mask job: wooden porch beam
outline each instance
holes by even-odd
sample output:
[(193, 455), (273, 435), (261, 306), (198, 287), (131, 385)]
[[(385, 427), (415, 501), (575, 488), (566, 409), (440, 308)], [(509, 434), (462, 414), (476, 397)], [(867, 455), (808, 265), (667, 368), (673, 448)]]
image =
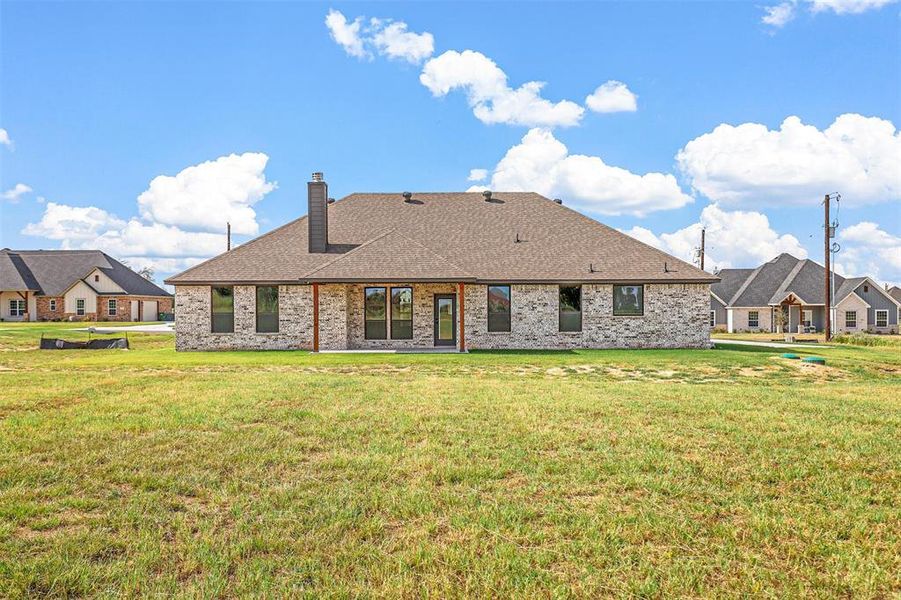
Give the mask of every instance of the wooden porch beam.
[(459, 324), (460, 352), (465, 352), (466, 348), (465, 341), (465, 314), (464, 283), (459, 283), (458, 286), (459, 308), (460, 315), (459, 316)]
[(313, 283), (312, 286), (313, 320), (313, 352), (319, 352), (319, 283)]

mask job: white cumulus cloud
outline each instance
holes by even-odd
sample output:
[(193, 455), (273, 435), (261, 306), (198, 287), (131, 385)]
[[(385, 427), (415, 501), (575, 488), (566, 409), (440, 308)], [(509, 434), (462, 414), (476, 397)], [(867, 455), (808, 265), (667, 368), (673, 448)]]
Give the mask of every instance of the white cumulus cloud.
[(540, 93), (545, 83), (536, 81), (528, 82), (515, 89), (509, 87), (507, 76), (495, 62), (480, 52), (465, 50), (461, 52), (450, 50), (426, 62), (419, 81), (437, 97), (446, 96), (450, 91), (460, 90), (466, 93), (468, 101), (476, 117), (485, 124), (503, 123), (515, 125), (550, 127), (559, 126), (572, 126), (578, 124), (584, 112), (583, 107), (565, 99), (555, 103), (541, 97)]
[(864, 221), (838, 230), (838, 238), (842, 247), (836, 258), (836, 270), (849, 277), (868, 275), (880, 281), (886, 281), (893, 284), (901, 283), (901, 238), (886, 231), (878, 224), (870, 221)]
[(626, 84), (615, 80), (610, 80), (600, 86), (590, 95), (586, 99), (586, 105), (590, 110), (600, 113), (629, 112), (633, 112), (637, 110), (637, 96), (630, 90)]
[(642, 216), (654, 211), (677, 208), (692, 202), (692, 198), (681, 190), (673, 175), (660, 173), (635, 174), (623, 168), (607, 165), (600, 157), (570, 154), (566, 146), (545, 129), (535, 128), (528, 131), (519, 144), (510, 148), (494, 169), (491, 179), (491, 189), (501, 191), (534, 191), (550, 197), (562, 197), (570, 204), (590, 212), (611, 215), (627, 214)]
[(95, 239), (104, 232), (112, 228), (124, 227), (125, 222), (104, 210), (93, 206), (83, 207), (76, 207), (48, 201), (41, 219), (38, 223), (28, 223), (22, 231), (22, 234), (69, 242), (78, 242)]
[(240, 155), (234, 154), (186, 168), (174, 176), (160, 176), (153, 179), (147, 189), (137, 200), (139, 217), (123, 219), (96, 206), (74, 206), (47, 201), (40, 221), (25, 226), (21, 233), (59, 241), (62, 248), (99, 249), (126, 260), (134, 267), (152, 266), (161, 275), (183, 269), (226, 250), (225, 221), (231, 221), (234, 233), (253, 235), (259, 230), (252, 206), (276, 185), (266, 181), (264, 170), (268, 157), (260, 153), (246, 153)]
[(12, 203), (17, 203), (22, 196), (33, 191), (31, 187), (22, 183), (17, 183), (14, 187), (0, 194), (0, 199), (8, 201)]
[(779, 29), (795, 18), (802, 5), (806, 7), (810, 13), (815, 14), (825, 12), (831, 12), (837, 15), (858, 14), (872, 10), (877, 10), (887, 5), (898, 1), (895, 0), (787, 0), (778, 4), (763, 7), (764, 14), (761, 20), (764, 24)]
[(417, 65), (432, 55), (434, 50), (434, 36), (428, 32), (420, 33), (410, 32), (406, 23), (398, 21), (385, 24), (380, 19), (372, 19), (374, 30), (371, 39), (379, 54), (395, 59), (401, 59)]
[(326, 16), (325, 23), (333, 40), (341, 46), (348, 55), (360, 58), (366, 58), (371, 56), (364, 46), (364, 42), (361, 36), (362, 21), (361, 17), (356, 18), (353, 22), (349, 22), (346, 18), (340, 11), (330, 10)]
[(823, 131), (811, 125), (806, 125), (796, 116), (787, 117), (778, 130), (770, 130), (763, 124), (747, 123), (736, 126), (724, 124), (686, 144), (676, 156), (680, 169), (694, 189), (714, 201), (726, 204), (758, 206), (768, 204), (816, 205), (826, 193), (839, 192), (849, 206), (901, 200), (901, 135), (889, 120), (844, 113)]
[(488, 175), (488, 169), (475, 168), (477, 169), (471, 169), (468, 177), (468, 181), (474, 181), (472, 182), (482, 181), (486, 179)]
[(12, 148), (13, 142), (9, 135), (8, 131), (4, 128), (0, 128), (0, 145), (3, 145)]
[(430, 32), (417, 33), (408, 30), (408, 26), (405, 22), (389, 19), (371, 18), (367, 26), (362, 15), (350, 21), (339, 11), (333, 9), (326, 16), (325, 23), (333, 40), (342, 47), (348, 55), (362, 59), (371, 59), (375, 53), (390, 59), (398, 59), (417, 64), (430, 57), (434, 50), (434, 37)]
[(816, 12), (831, 11), (839, 15), (846, 14), (859, 14), (871, 10), (879, 9), (886, 5), (896, 2), (898, 0), (809, 0), (811, 7), (811, 11)]
[(275, 183), (267, 181), (264, 172), (269, 157), (262, 153), (245, 153), (240, 155), (232, 154), (186, 168), (174, 176), (161, 175), (152, 180), (148, 189), (137, 198), (140, 216), (147, 221), (205, 231), (216, 232), (223, 231), (227, 222), (231, 222), (233, 233), (255, 235), (259, 230), (253, 205), (276, 187)]
[(763, 23), (770, 26), (780, 28), (795, 18), (796, 8), (796, 1), (788, 1), (775, 5), (764, 7), (765, 14), (762, 18)]
[(643, 242), (661, 249), (685, 261), (696, 264), (697, 250), (700, 245), (701, 230), (706, 228), (705, 253), (705, 268), (711, 272), (716, 268), (746, 268), (755, 267), (783, 252), (789, 253), (799, 258), (807, 258), (807, 252), (798, 239), (790, 234), (780, 234), (771, 227), (768, 217), (763, 213), (751, 211), (727, 211), (714, 203), (703, 208), (698, 222), (672, 232), (657, 235), (648, 229), (637, 226), (623, 232)]

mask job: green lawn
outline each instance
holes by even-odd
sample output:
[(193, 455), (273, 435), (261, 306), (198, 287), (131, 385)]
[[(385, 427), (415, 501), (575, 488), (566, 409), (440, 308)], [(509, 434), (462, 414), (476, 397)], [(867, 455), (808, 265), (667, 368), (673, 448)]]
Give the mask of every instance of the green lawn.
[(901, 594), (901, 354), (899, 346), (810, 349), (829, 361), (823, 368), (779, 358), (780, 351), (738, 345), (710, 351), (613, 351), (474, 353), (467, 355), (313, 355), (306, 353), (174, 353), (172, 335), (130, 334), (131, 351), (34, 351), (41, 332), (57, 335), (76, 324), (0, 324), (0, 596), (423, 596), (744, 596), (891, 597)]

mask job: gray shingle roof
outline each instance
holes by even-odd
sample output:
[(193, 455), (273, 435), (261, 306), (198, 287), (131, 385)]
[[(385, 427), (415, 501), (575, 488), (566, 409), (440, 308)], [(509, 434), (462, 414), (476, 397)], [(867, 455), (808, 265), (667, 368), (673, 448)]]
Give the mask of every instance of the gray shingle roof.
[(720, 278), (720, 282), (714, 283), (711, 287), (711, 292), (721, 299), (723, 302), (728, 303), (748, 277), (755, 269), (722, 269), (717, 274)]
[[(488, 203), (480, 193), (416, 193), (413, 203), (406, 203), (400, 193), (352, 194), (328, 206), (330, 253), (309, 254), (305, 216), (166, 280), (168, 284), (282, 282), (328, 280), (384, 279), (385, 266), (391, 261), (401, 279), (459, 280), (467, 277), (482, 281), (561, 282), (664, 281), (679, 282), (716, 282), (717, 277), (535, 193), (496, 193)], [(433, 262), (423, 266), (392, 256), (408, 252)], [(368, 250), (349, 252), (369, 242)], [(377, 243), (373, 241), (391, 231), (395, 232)], [(406, 247), (399, 242), (405, 238), (413, 242)], [(346, 254), (345, 260), (335, 261), (336, 255)]]
[(888, 293), (892, 297), (897, 301), (901, 302), (901, 287), (895, 286), (889, 288)]
[[(26, 250), (20, 251), (3, 249), (0, 253), (0, 289), (7, 290), (25, 289), (49, 296), (60, 296), (75, 282), (85, 277), (95, 268), (99, 268), (129, 295), (154, 296), (171, 296), (168, 292), (133, 271), (125, 265), (98, 250)], [(28, 288), (15, 288), (23, 282)]]
[(731, 299), (727, 301), (730, 306), (743, 306), (756, 307), (768, 305), (771, 299), (781, 287), (786, 279), (798, 263), (799, 259), (787, 253), (783, 253), (754, 270)]

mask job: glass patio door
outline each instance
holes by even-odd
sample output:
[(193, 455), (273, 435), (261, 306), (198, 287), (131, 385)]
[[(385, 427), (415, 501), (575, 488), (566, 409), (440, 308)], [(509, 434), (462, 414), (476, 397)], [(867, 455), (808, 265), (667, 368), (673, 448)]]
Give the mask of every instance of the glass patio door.
[(456, 346), (456, 297), (453, 295), (435, 295), (434, 300), (434, 342), (436, 346)]

